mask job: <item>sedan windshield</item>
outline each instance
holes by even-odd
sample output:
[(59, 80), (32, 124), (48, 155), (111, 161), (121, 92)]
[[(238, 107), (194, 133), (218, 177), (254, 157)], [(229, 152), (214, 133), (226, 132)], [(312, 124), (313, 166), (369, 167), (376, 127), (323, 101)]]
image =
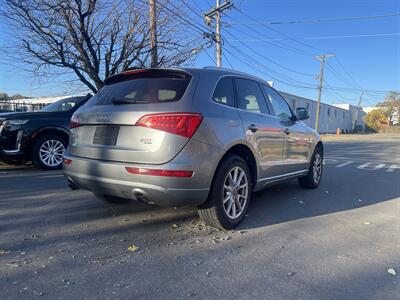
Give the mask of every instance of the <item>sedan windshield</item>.
[(60, 100), (49, 105), (48, 105), (39, 111), (43, 112), (61, 112), (68, 111), (70, 110), (82, 100), (82, 98), (70, 98), (66, 99)]

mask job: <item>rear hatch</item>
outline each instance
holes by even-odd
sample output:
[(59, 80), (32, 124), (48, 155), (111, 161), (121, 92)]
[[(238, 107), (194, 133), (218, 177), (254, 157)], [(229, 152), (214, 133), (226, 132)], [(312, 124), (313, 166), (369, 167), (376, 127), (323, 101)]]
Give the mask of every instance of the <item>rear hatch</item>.
[(104, 87), (81, 108), (74, 114), (71, 120), (71, 140), (69, 148), (70, 153), (76, 156), (101, 160), (133, 163), (156, 164), (163, 164), (174, 158), (187, 143), (198, 127), (202, 119), (200, 114), (190, 112), (195, 81), (191, 75), (181, 70), (149, 69), (124, 72), (107, 79)]

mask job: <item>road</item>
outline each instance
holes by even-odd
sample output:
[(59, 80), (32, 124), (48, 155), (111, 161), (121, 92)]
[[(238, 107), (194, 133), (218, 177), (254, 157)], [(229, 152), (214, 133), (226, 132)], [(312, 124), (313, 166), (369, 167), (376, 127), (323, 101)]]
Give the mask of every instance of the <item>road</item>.
[[(193, 208), (157, 208), (140, 204), (126, 205), (110, 205), (95, 199), (88, 191), (70, 191), (60, 171), (44, 172), (32, 168), (0, 171), (0, 299), (99, 299), (187, 299), (400, 299), (400, 138), (373, 139), (364, 137), (355, 140), (327, 142), (323, 184), (316, 190), (302, 190), (295, 180), (275, 186), (255, 194), (247, 218), (237, 231), (222, 232), (202, 225)], [(388, 268), (396, 269), (397, 275), (388, 274)], [(128, 246), (140, 247), (137, 251), (129, 251)]]

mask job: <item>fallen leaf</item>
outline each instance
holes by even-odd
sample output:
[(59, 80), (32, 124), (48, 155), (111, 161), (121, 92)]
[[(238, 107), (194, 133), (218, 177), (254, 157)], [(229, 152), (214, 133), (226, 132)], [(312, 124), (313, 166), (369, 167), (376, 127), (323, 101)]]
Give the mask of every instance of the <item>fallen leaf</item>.
[(133, 244), (134, 245), (132, 245), (128, 247), (128, 251), (135, 252), (139, 250), (139, 247)]
[(0, 255), (4, 255), (9, 253), (11, 252), (3, 249), (0, 249)]
[(386, 271), (391, 275), (396, 276), (397, 274), (395, 269), (394, 268), (390, 268)]

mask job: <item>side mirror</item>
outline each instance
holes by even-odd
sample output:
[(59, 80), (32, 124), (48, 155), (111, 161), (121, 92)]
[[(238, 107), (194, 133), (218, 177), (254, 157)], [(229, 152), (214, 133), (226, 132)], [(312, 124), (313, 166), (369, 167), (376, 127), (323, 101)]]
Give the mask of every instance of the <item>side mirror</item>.
[(297, 120), (305, 120), (309, 118), (310, 118), (309, 112), (307, 108), (303, 107), (300, 107), (296, 108), (296, 116)]

